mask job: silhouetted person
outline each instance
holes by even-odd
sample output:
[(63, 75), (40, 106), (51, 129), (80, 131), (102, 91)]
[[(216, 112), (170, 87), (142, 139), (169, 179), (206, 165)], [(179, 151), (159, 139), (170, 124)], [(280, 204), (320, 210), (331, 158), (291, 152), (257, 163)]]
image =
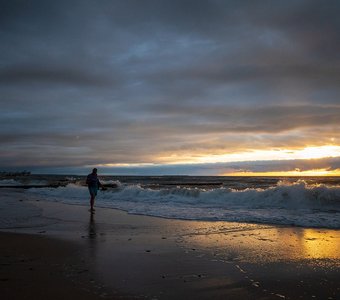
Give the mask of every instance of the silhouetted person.
[(94, 206), (95, 197), (96, 197), (99, 187), (102, 187), (102, 185), (99, 180), (97, 176), (97, 170), (95, 167), (92, 171), (92, 173), (87, 176), (86, 183), (88, 186), (89, 192), (91, 197), (90, 200), (90, 205), (91, 207), (90, 210), (92, 214), (95, 211)]

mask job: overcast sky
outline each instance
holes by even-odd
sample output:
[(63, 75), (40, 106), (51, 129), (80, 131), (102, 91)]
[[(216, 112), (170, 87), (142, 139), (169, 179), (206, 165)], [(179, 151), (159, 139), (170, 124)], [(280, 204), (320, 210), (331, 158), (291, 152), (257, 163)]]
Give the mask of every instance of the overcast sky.
[[(133, 174), (135, 164), (157, 164), (157, 172), (169, 173), (174, 167), (165, 168), (163, 164), (193, 162), (198, 158), (255, 151), (285, 149), (291, 150), (328, 145), (340, 145), (340, 1), (304, 0), (285, 1), (159, 0), (110, 0), (6, 1), (0, 0), (0, 143), (1, 149), (0, 168), (33, 168), (58, 167), (79, 168), (95, 165), (134, 164), (127, 169)], [(231, 167), (224, 164), (208, 165), (209, 171), (201, 164), (194, 167), (182, 165), (175, 173), (221, 174)], [(294, 169), (297, 165), (273, 161), (268, 164)], [(256, 163), (247, 163), (246, 170), (256, 169)], [(148, 166), (147, 173), (152, 173), (152, 167)]]

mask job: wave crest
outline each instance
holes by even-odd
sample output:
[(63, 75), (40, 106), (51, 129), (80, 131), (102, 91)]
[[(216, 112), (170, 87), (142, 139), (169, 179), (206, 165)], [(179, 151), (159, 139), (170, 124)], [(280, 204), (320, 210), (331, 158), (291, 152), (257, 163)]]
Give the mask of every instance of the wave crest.
[[(213, 189), (178, 187), (154, 189), (142, 187), (141, 185), (127, 185), (121, 184), (115, 189), (110, 189), (99, 194), (96, 202), (98, 206), (121, 209), (130, 213), (182, 219), (209, 220), (216, 220), (284, 224), (314, 227), (340, 228), (340, 186), (329, 186), (322, 184), (309, 185), (303, 179), (292, 183), (281, 181), (276, 186), (265, 189), (251, 188), (240, 190), (222, 187)], [(88, 197), (87, 188), (74, 184), (70, 184), (65, 187), (61, 187), (54, 189), (32, 189), (31, 192), (43, 194), (46, 199), (73, 204), (80, 204), (87, 205)]]

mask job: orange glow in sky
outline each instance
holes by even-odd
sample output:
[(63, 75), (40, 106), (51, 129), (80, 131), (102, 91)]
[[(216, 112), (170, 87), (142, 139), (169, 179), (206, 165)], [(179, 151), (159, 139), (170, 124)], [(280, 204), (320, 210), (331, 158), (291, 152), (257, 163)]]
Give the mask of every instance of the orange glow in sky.
[(195, 162), (204, 163), (227, 162), (255, 161), (262, 160), (283, 160), (306, 159), (314, 159), (326, 157), (335, 157), (340, 156), (340, 146), (332, 145), (324, 145), (326, 146), (312, 147), (307, 147), (303, 149), (288, 149), (266, 150), (257, 150), (245, 152), (228, 154), (221, 155), (203, 156), (198, 158)]
[(302, 171), (297, 170), (289, 171), (265, 172), (239, 172), (227, 173), (221, 175), (232, 176), (340, 176), (340, 169), (330, 171), (325, 169), (312, 169), (314, 170)]
[[(267, 161), (282, 161), (284, 166), (284, 161), (295, 160), (309, 160), (326, 158), (339, 157), (340, 155), (340, 146), (334, 145), (326, 145), (318, 147), (312, 146), (299, 149), (283, 149), (257, 150), (235, 153), (210, 155), (201, 153), (188, 153), (182, 154), (176, 153), (155, 157), (155, 163), (113, 164), (102, 164), (101, 167), (150, 167), (162, 164), (163, 165), (209, 164), (220, 163), (246, 162)], [(239, 170), (231, 168), (229, 171), (225, 170), (222, 174), (220, 169), (215, 175), (236, 176), (340, 176), (340, 169), (336, 169), (326, 166), (315, 166), (308, 169), (300, 169), (298, 167), (287, 170), (264, 171)], [(310, 165), (314, 165), (312, 161)]]

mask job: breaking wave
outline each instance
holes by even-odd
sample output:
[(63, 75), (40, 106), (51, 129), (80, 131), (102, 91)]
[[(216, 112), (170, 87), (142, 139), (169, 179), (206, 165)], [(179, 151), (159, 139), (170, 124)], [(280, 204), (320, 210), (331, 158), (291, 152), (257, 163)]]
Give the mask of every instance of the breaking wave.
[[(176, 187), (155, 189), (143, 187), (137, 184), (130, 185), (118, 184), (118, 188), (112, 189), (100, 192), (96, 200), (96, 205), (100, 207), (120, 209), (130, 213), (178, 219), (213, 221), (226, 221), (249, 222), (291, 225), (311, 227), (340, 228), (340, 186), (329, 186), (322, 184), (309, 185), (304, 181), (300, 180), (292, 183), (281, 181), (275, 186), (264, 189), (256, 188), (250, 188), (239, 190), (224, 187), (207, 189), (195, 187)], [(88, 205), (88, 192), (86, 187), (75, 184), (69, 184), (65, 187), (31, 189), (27, 192), (40, 194), (47, 200), (73, 204)]]

